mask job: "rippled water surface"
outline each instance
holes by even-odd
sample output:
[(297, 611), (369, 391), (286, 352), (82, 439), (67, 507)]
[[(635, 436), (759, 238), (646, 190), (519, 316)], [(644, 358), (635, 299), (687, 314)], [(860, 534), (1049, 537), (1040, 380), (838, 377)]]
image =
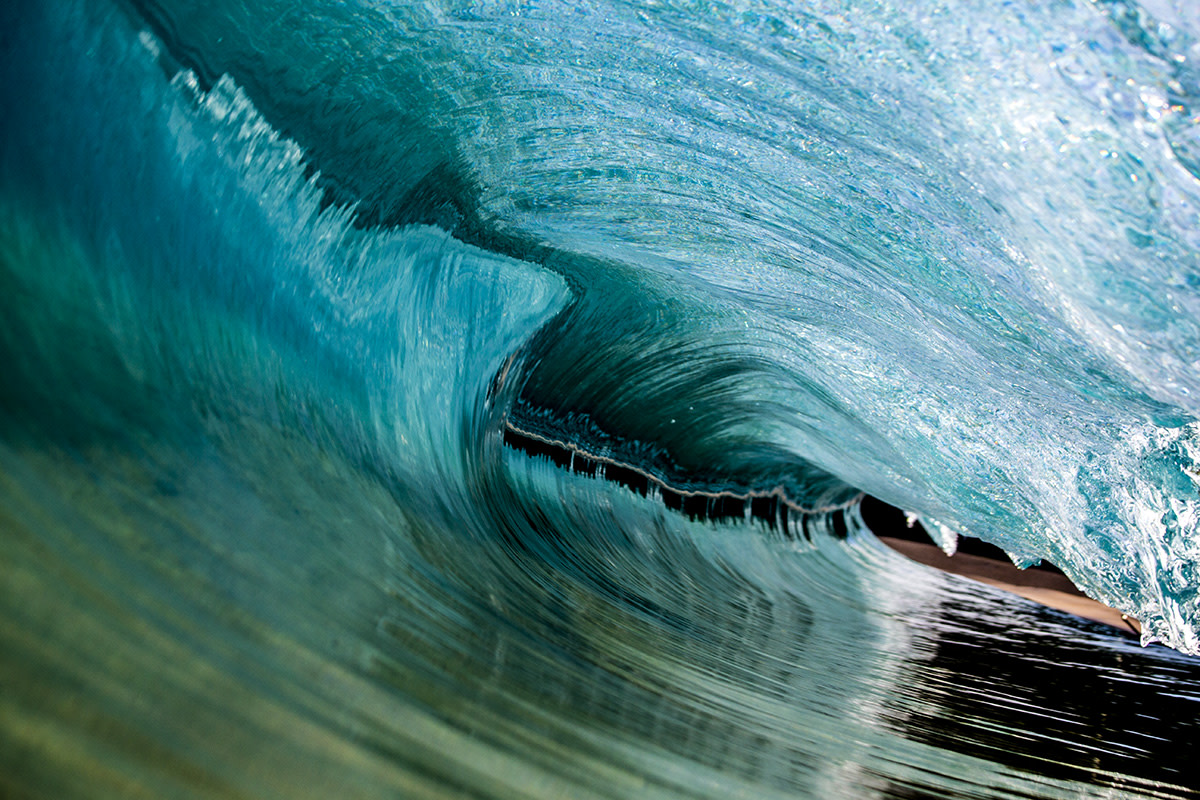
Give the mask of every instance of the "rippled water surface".
[[(1194, 105), (1200, 19), (1187, 3), (933, 4), (457, 3), (211, 3), (75, 0), (0, 9), (0, 755), (0, 793), (6, 797), (1192, 797), (1200, 680), (1198, 375), (1200, 147)], [(1021, 565), (1049, 559), (1089, 594), (1143, 621), (1146, 641), (911, 562), (881, 545), (859, 512), (864, 492), (917, 515), (945, 547), (964, 534), (999, 544)]]

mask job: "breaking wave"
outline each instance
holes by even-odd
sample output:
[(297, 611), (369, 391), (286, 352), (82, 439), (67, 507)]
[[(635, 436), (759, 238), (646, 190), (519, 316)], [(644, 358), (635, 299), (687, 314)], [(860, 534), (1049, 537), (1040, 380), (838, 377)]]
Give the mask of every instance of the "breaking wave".
[(1023, 566), (1047, 559), (1090, 595), (1141, 620), (1144, 640), (1199, 653), (1200, 267), (1195, 13), (1163, 3), (874, 7), (653, 4), (209, 4), (93, 1), (0, 10), (0, 366), (0, 675), (0, 786), (13, 796), (962, 797), (1194, 796), (1191, 762), (1200, 674), (1190, 657), (910, 562), (879, 544), (858, 506), (866, 494), (918, 516), (947, 549), (962, 535), (990, 540)]

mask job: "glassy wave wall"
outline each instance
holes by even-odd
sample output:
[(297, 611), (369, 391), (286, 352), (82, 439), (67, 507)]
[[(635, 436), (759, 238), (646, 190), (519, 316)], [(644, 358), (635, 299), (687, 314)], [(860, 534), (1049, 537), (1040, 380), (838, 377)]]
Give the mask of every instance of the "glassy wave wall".
[[(0, 8), (0, 794), (15, 797), (1191, 797), (1200, 692), (1198, 580), (1197, 272), (1196, 14), (1180, 4), (805, 4), (293, 4), (71, 0)], [(1021, 565), (1047, 558), (1091, 595), (1139, 618), (1145, 641), (910, 562), (880, 544), (859, 513), (864, 492), (917, 515), (947, 549), (963, 534), (998, 543)]]

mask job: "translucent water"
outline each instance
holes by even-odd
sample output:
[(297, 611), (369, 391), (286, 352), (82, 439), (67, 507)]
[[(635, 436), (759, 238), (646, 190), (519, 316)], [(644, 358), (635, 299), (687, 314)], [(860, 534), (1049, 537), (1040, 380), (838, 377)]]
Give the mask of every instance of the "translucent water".
[[(1142, 620), (1146, 639), (1199, 653), (1198, 225), (1195, 12), (1182, 4), (805, 4), (252, 4), (86, 0), (0, 11), (0, 660), (0, 788), (6, 796), (1189, 797), (1200, 671), (1192, 658), (905, 561), (877, 543), (853, 505), (864, 491), (920, 516), (931, 530), (992, 540), (1023, 564), (1048, 558), (1088, 593)], [(686, 491), (782, 493), (808, 512), (786, 524), (688, 518), (663, 499), (504, 446), (513, 421)]]

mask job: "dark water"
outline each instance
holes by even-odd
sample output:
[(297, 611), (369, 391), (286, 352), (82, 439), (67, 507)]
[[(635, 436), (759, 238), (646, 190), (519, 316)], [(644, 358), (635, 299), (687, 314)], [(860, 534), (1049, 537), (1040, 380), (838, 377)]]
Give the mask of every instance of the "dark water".
[(864, 492), (916, 513), (941, 541), (969, 532), (1005, 547), (1018, 562), (1049, 558), (1092, 594), (1134, 614), (1179, 651), (1196, 650), (1196, 193), (1191, 110), (1194, 13), (1185, 7), (1063, 2), (1052, 7), (628, 4), (208, 4), (88, 1), (0, 9), (0, 790), (3, 797), (1193, 797), (1200, 669), (1193, 657), (907, 561), (880, 544), (859, 513)]

